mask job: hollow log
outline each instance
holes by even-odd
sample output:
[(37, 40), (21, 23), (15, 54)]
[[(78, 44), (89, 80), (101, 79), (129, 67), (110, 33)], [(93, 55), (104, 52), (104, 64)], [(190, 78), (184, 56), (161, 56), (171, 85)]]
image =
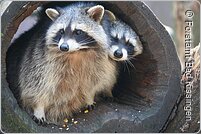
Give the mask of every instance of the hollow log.
[[(200, 44), (191, 50), (191, 56), (187, 62), (189, 63), (193, 63), (190, 73), (192, 77), (189, 81), (187, 73), (188, 75), (187, 66), (183, 71), (183, 73), (181, 79), (181, 84), (182, 94), (180, 99), (176, 105), (175, 103), (175, 109), (172, 113), (172, 117), (169, 119), (169, 123), (167, 125), (165, 132), (175, 132), (179, 133), (184, 132), (191, 133), (195, 133), (200, 131)], [(187, 83), (190, 82), (192, 83), (192, 87), (191, 92), (187, 92), (188, 90)], [(191, 113), (190, 118), (190, 120), (188, 120), (187, 116), (187, 112), (189, 112)], [(188, 99), (187, 95), (189, 96), (191, 93), (190, 102)]]
[[(13, 77), (11, 76), (7, 76), (5, 58), (6, 60), (6, 52), (10, 43), (10, 42), (20, 23), (38, 7), (45, 4), (50, 4), (47, 2), (21, 2), (13, 1), (4, 12), (2, 16), (2, 52), (1, 60), (2, 64), (1, 68), (2, 78), (2, 93), (1, 118), (2, 130), (5, 132), (47, 132), (45, 133), (54, 132), (86, 132), (160, 132), (164, 127), (181, 93), (180, 86), (180, 63), (172, 40), (168, 33), (156, 17), (146, 5), (142, 2), (121, 2), (113, 1), (97, 2), (116, 14), (116, 15), (133, 28), (140, 37), (144, 49), (144, 53), (135, 58), (138, 59), (130, 61), (135, 65), (135, 68), (129, 66), (127, 70), (121, 70), (118, 80), (113, 91), (115, 99), (114, 101), (101, 100), (97, 104), (95, 109), (86, 114), (80, 113), (74, 117), (78, 122), (78, 124), (69, 123), (69, 130), (67, 130), (61, 126), (50, 125), (44, 126), (38, 126), (24, 110), (20, 108), (15, 97), (9, 87), (6, 77)], [(53, 4), (57, 4), (60, 2), (56, 2)]]

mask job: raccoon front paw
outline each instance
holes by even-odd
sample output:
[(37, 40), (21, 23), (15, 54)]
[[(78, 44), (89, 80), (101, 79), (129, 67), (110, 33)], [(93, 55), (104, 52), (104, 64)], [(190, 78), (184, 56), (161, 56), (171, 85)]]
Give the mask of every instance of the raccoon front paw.
[(94, 104), (87, 105), (87, 109), (89, 110), (93, 110), (95, 108), (96, 102), (92, 103)]
[(39, 106), (35, 108), (34, 111), (33, 120), (39, 125), (43, 125), (47, 124), (46, 121), (44, 109), (44, 107), (40, 106)]
[(33, 114), (32, 119), (39, 125), (46, 125), (47, 123), (44, 117), (40, 118), (38, 118), (34, 115)]

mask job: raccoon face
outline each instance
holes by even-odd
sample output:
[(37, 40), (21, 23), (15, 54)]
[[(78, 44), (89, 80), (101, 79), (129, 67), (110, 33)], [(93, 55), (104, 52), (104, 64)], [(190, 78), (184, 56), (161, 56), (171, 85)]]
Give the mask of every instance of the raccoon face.
[(107, 43), (107, 37), (102, 27), (99, 23), (101, 20), (104, 12), (104, 8), (101, 6), (92, 6), (94, 7), (86, 8), (76, 7), (72, 7), (60, 10), (59, 11), (55, 9), (48, 9), (47, 8), (46, 13), (51, 20), (53, 20), (53, 24), (51, 26), (48, 30), (46, 36), (46, 44), (54, 49), (56, 45), (61, 51), (72, 52), (84, 49), (91, 49), (104, 48)]
[(109, 48), (109, 56), (113, 59), (119, 61), (129, 60), (131, 58), (137, 55), (142, 53), (142, 45), (140, 41), (138, 36), (136, 34), (132, 29), (122, 22), (116, 21), (115, 23), (111, 25), (111, 31), (110, 29), (111, 39), (111, 44)]
[(59, 28), (59, 29), (51, 39), (54, 43), (51, 43), (51, 45), (55, 45), (62, 51), (71, 52), (76, 51), (82, 49), (91, 48), (95, 48), (97, 43), (95, 39), (87, 34), (87, 33), (79, 29), (76, 29), (72, 30), (70, 26), (66, 27), (63, 27)]
[(105, 9), (104, 16), (102, 23), (103, 26), (107, 32), (108, 36), (110, 36), (110, 40), (111, 40), (109, 48), (109, 55), (113, 60), (120, 61), (128, 60), (133, 57), (137, 55), (142, 53), (143, 48), (138, 36), (137, 35), (133, 30), (131, 30), (133, 29), (123, 22), (117, 19), (115, 15), (110, 11)]
[(128, 41), (127, 42), (123, 39), (120, 39), (116, 37), (115, 37), (111, 39), (112, 41), (111, 45), (112, 44), (109, 48), (109, 56), (113, 59), (118, 61), (129, 60), (129, 58), (134, 57), (135, 51), (135, 46)]

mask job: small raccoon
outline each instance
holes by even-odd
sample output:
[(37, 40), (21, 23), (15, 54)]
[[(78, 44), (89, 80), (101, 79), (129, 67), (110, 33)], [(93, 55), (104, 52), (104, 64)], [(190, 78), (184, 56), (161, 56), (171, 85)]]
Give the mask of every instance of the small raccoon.
[[(45, 12), (52, 21), (48, 20), (42, 22), (38, 24), (15, 41), (9, 49), (7, 53), (8, 58), (7, 61), (7, 69), (8, 75), (17, 74), (16, 78), (18, 81), (13, 80), (12, 78), (8, 78), (9, 83), (14, 83), (13, 90), (18, 91), (22, 105), (27, 111), (33, 111), (34, 117), (39, 123), (48, 122), (55, 123), (57, 124), (59, 120), (67, 116), (71, 116), (73, 112), (79, 111), (83, 107), (93, 105), (94, 101), (94, 96), (100, 92), (107, 92), (111, 95), (112, 88), (116, 81), (116, 77), (117, 73), (116, 64), (114, 61), (109, 59), (107, 51), (108, 45), (108, 39), (100, 23), (104, 13), (104, 7), (102, 6), (89, 3), (77, 3), (58, 9), (48, 8)], [(13, 54), (18, 56), (11, 58)], [(17, 70), (17, 72), (11, 73), (13, 70)], [(19, 49), (19, 53), (15, 51)], [(22, 51), (22, 46), (24, 47)]]
[(134, 57), (142, 53), (143, 49), (141, 42), (139, 38), (133, 29), (129, 26), (120, 20), (116, 18), (114, 14), (110, 11), (109, 10), (105, 10), (104, 18), (102, 22), (103, 27), (106, 32), (110, 37), (111, 39), (111, 43), (109, 49), (109, 55), (113, 60), (120, 61), (124, 61)]

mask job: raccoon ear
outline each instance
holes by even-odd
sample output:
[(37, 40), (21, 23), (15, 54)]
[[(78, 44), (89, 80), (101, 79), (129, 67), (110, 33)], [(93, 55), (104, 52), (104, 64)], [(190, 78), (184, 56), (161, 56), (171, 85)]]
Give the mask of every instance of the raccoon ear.
[(88, 15), (97, 22), (100, 22), (102, 20), (104, 13), (104, 7), (100, 5), (96, 5), (98, 6), (94, 6), (88, 9), (87, 12)]
[(110, 21), (113, 21), (111, 22), (116, 21), (116, 17), (115, 16), (111, 11), (107, 10), (106, 9), (104, 15), (108, 16)]
[(47, 15), (50, 19), (54, 21), (55, 19), (56, 21), (56, 17), (57, 19), (60, 14), (57, 10), (52, 8), (47, 8), (49, 9), (45, 9), (47, 10), (45, 11)]

